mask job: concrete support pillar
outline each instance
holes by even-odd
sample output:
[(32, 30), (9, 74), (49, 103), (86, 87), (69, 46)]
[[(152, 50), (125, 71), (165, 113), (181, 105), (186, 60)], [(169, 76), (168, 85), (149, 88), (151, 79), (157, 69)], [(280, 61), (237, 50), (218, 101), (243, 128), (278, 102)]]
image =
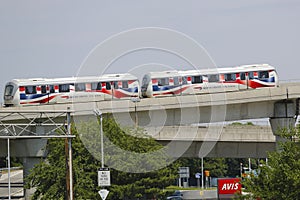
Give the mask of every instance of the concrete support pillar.
[(276, 137), (276, 142), (283, 141), (285, 140), (277, 134), (282, 128), (290, 129), (295, 127), (295, 125), (298, 113), (297, 112), (297, 107), (293, 101), (289, 100), (283, 100), (285, 101), (276, 102), (274, 106), (274, 117), (272, 117), (269, 119), (273, 133)]
[[(24, 184), (26, 184), (25, 182), (25, 178), (29, 175), (31, 170), (34, 166), (42, 161), (42, 158), (46, 156), (46, 150), (45, 148), (47, 143), (47, 139), (26, 139), (25, 142), (29, 148), (29, 150), (34, 157), (24, 157), (23, 160), (23, 176)], [(32, 189), (24, 189), (25, 200), (30, 200), (34, 193), (36, 189), (34, 188), (30, 188)], [(32, 131), (34, 132), (38, 135), (45, 135), (45, 127), (43, 126), (34, 126)]]
[[(30, 174), (30, 170), (35, 166), (33, 165), (39, 164), (37, 163), (41, 162), (41, 158), (33, 157), (26, 157), (24, 158), (23, 159), (23, 173), (24, 185), (25, 183), (25, 178)], [(32, 189), (24, 189), (25, 200), (30, 200), (34, 193), (36, 189), (34, 188), (30, 188)]]

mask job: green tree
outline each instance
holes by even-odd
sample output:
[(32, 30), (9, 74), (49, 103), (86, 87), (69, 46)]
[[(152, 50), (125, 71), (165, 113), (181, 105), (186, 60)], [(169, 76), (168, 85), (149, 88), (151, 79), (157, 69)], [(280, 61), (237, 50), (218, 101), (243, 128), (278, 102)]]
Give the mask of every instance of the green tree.
[[(166, 187), (172, 184), (177, 177), (177, 170), (178, 166), (174, 165), (160, 169), (156, 168), (161, 159), (168, 160), (163, 153), (158, 154), (159, 159), (156, 154), (149, 158), (139, 161), (132, 157), (127, 158), (129, 162), (119, 161), (124, 159), (124, 153), (116, 151), (115, 145), (124, 150), (139, 153), (153, 152), (162, 149), (162, 146), (152, 139), (143, 134), (143, 130), (122, 130), (112, 118), (103, 119), (103, 127), (105, 138), (105, 163), (112, 163), (121, 162), (124, 171), (111, 169), (111, 179), (112, 185), (109, 189), (108, 199), (139, 199), (164, 198), (167, 194)], [(97, 177), (97, 170), (101, 165), (99, 157), (100, 147), (96, 141), (99, 141), (99, 126), (96, 121), (85, 122), (73, 129), (72, 133), (78, 137), (72, 139), (73, 161), (74, 195), (74, 199), (99, 199)], [(35, 186), (36, 190), (32, 199), (66, 199), (66, 182), (65, 153), (64, 140), (60, 139), (52, 139), (48, 141), (48, 154), (47, 159), (34, 167), (31, 174), (26, 179), (28, 189)], [(125, 171), (132, 168), (134, 162), (138, 162), (149, 167), (149, 172), (137, 173), (128, 173)], [(107, 140), (111, 140), (111, 145)], [(150, 171), (152, 169), (156, 169), (156, 171)], [(86, 147), (90, 150), (89, 152)]]
[(267, 199), (300, 199), (300, 157), (299, 130), (294, 129), (290, 131), (286, 130), (281, 130), (281, 136), (290, 140), (282, 143), (281, 142), (279, 151), (269, 153), (268, 159), (268, 163), (262, 163), (261, 167), (259, 167), (260, 174), (255, 177), (255, 176), (245, 180), (244, 184), (248, 192), (251, 193), (254, 198)]
[(210, 172), (210, 176), (213, 177), (224, 177), (226, 175), (227, 171), (227, 166), (224, 158), (205, 158), (204, 161), (204, 166), (205, 170), (209, 170)]

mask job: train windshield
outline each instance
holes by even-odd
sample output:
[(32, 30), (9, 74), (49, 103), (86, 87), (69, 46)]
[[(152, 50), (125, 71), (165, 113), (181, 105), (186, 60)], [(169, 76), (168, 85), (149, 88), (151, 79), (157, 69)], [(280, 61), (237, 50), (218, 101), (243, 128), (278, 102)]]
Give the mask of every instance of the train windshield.
[(14, 86), (12, 85), (7, 85), (5, 89), (5, 96), (12, 96), (13, 94)]

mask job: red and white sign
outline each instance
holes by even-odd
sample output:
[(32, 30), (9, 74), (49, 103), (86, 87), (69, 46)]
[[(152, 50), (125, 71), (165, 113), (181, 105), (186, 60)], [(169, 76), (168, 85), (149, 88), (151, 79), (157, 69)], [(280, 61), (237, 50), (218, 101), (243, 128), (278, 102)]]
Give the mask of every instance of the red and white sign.
[(241, 179), (239, 178), (220, 178), (222, 179), (218, 179), (218, 195), (233, 195), (237, 193), (241, 193)]

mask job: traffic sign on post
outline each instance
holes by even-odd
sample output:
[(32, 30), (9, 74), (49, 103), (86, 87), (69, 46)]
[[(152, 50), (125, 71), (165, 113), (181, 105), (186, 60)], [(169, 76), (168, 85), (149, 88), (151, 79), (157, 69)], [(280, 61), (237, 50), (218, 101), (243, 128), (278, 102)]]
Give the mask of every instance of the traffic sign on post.
[(111, 185), (110, 178), (110, 173), (109, 168), (99, 168), (98, 173), (98, 186), (109, 186)]
[(98, 192), (102, 199), (103, 200), (105, 200), (106, 199), (108, 194), (109, 194), (109, 191), (105, 189), (103, 189)]
[(179, 177), (182, 178), (189, 178), (190, 177), (189, 168), (190, 167), (179, 167)]

